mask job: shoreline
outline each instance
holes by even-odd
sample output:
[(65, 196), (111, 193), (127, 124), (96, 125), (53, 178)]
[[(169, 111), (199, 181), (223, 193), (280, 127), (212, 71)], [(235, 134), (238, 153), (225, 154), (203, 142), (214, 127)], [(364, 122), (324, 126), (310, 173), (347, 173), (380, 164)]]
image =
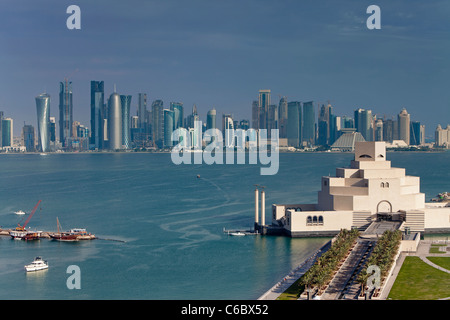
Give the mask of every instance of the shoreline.
[[(144, 150), (140, 151), (129, 150), (125, 151), (81, 151), (47, 152), (44, 153), (40, 152), (0, 152), (0, 155), (48, 155), (71, 154), (171, 154), (173, 151), (165, 150)], [(353, 154), (353, 151), (333, 151), (329, 150), (313, 151), (296, 151), (278, 150), (278, 153), (287, 154), (312, 154), (316, 153), (335, 154)], [(389, 149), (385, 152), (394, 153), (443, 153), (450, 152), (450, 149), (446, 149), (416, 150), (397, 150)], [(246, 150), (242, 153), (250, 153), (250, 151)], [(235, 150), (234, 152), (240, 152)], [(191, 154), (195, 154), (194, 152)]]

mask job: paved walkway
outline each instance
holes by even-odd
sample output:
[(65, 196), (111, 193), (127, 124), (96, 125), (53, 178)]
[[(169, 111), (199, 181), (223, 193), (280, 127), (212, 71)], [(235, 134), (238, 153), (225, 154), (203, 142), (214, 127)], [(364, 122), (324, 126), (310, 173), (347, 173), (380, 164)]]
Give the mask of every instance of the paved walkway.
[[(418, 256), (426, 263), (433, 267), (450, 274), (450, 271), (431, 262), (431, 261), (426, 258), (431, 256), (446, 257), (450, 257), (450, 251), (445, 251), (445, 253), (440, 253), (434, 254), (429, 252), (431, 244), (436, 242), (422, 240), (419, 244), (417, 251), (413, 253), (407, 253), (403, 252), (400, 254), (391, 276), (386, 284), (381, 296), (382, 300), (386, 299), (392, 287), (406, 257), (407, 256)], [(322, 251), (318, 250), (310, 258), (293, 270), (258, 299), (259, 300), (275, 300), (310, 268), (321, 254), (327, 250)], [(330, 286), (326, 291), (322, 297), (323, 300), (329, 300), (338, 299), (340, 292), (339, 288), (344, 288), (356, 267), (356, 266), (351, 267), (351, 263), (361, 258), (367, 248), (363, 242), (357, 245), (352, 253), (355, 256), (347, 258), (348, 265), (346, 268), (343, 264), (342, 271), (346, 270), (347, 272), (342, 272), (342, 278), (338, 278), (334, 279)], [(450, 246), (450, 242), (446, 242), (447, 246)], [(449, 297), (443, 299), (450, 299)]]
[(308, 269), (312, 267), (316, 260), (322, 253), (320, 249), (309, 258), (293, 270), (258, 299), (259, 300), (275, 300), (285, 291), (301, 277)]

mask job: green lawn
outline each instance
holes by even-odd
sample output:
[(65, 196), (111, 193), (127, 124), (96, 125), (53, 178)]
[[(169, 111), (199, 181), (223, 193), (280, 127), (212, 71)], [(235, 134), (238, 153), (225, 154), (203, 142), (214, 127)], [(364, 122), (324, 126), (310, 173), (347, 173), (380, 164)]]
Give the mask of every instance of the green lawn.
[(432, 257), (427, 257), (427, 259), (445, 269), (450, 270), (450, 257), (438, 257), (430, 256)]
[(429, 251), (429, 253), (435, 253), (442, 254), (446, 253), (444, 251), (440, 251), (439, 248), (442, 247), (447, 246), (443, 244), (431, 244)]
[(300, 294), (300, 293), (304, 291), (304, 285), (301, 285), (300, 280), (302, 279), (300, 278), (295, 282), (283, 293), (276, 299), (279, 300), (297, 300)]
[[(450, 297), (450, 274), (444, 272), (434, 268), (425, 263), (419, 257), (407, 256), (393, 286), (389, 294), (388, 299), (399, 300), (433, 300), (443, 298)], [(448, 267), (450, 258), (440, 257), (431, 257), (430, 261), (439, 265), (445, 268)], [(441, 260), (436, 260), (436, 258), (440, 258)]]

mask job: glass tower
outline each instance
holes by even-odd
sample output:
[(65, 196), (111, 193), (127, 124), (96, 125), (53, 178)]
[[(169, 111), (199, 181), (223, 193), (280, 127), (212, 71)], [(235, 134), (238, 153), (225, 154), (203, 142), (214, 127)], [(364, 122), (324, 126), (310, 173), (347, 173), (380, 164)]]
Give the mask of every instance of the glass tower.
[(303, 118), (302, 137), (302, 141), (306, 142), (309, 146), (314, 145), (315, 143), (315, 131), (316, 133), (315, 124), (315, 115), (313, 101), (308, 101), (310, 102), (304, 102), (303, 105)]
[(164, 147), (172, 147), (173, 145), (172, 139), (171, 138), (173, 130), (174, 132), (175, 115), (175, 111), (167, 109), (163, 109), (164, 121)]
[(38, 135), (38, 150), (44, 152), (48, 152), (50, 149), (50, 95), (43, 93), (35, 98), (36, 102), (37, 113)]
[(109, 97), (108, 127), (109, 149), (112, 150), (122, 149), (122, 112), (120, 96), (115, 92)]
[(183, 126), (183, 121), (184, 117), (183, 112), (183, 103), (177, 102), (171, 102), (170, 105), (170, 110), (174, 111), (174, 121), (173, 130), (184, 127)]
[(12, 146), (13, 144), (13, 119), (9, 118), (4, 118), (1, 120), (2, 124), (2, 134), (1, 138), (3, 147)]
[(60, 131), (60, 141), (63, 147), (68, 147), (68, 143), (69, 139), (73, 136), (72, 128), (73, 118), (73, 110), (72, 87), (72, 83), (65, 79), (65, 81), (60, 83), (60, 91), (59, 95), (60, 101), (59, 107), (60, 115), (59, 125)]
[(207, 130), (210, 129), (215, 129), (217, 128), (216, 121), (216, 111), (217, 110), (213, 109), (209, 111), (208, 110), (207, 117)]
[(130, 116), (130, 108), (132, 96), (130, 95), (120, 95), (121, 106), (122, 124), (122, 144), (126, 150), (131, 148), (131, 144), (130, 121), (131, 121)]
[(104, 140), (103, 133), (103, 127), (104, 117), (103, 113), (104, 105), (104, 81), (91, 81), (91, 128), (90, 149), (102, 149)]
[(153, 141), (155, 145), (161, 148), (164, 144), (164, 114), (163, 101), (161, 100), (155, 100), (152, 104), (152, 128), (153, 134), (152, 132)]
[(287, 133), (288, 145), (296, 148), (300, 147), (302, 139), (302, 111), (300, 102), (295, 101), (287, 103)]

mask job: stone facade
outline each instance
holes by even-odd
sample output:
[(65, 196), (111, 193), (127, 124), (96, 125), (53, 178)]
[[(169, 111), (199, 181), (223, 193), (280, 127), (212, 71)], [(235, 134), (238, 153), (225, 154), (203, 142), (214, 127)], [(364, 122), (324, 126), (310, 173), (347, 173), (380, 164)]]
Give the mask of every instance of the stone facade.
[(349, 229), (355, 227), (364, 230), (372, 222), (378, 220), (397, 220), (402, 221), (402, 229), (407, 227), (414, 232), (450, 232), (450, 207), (443, 204), (425, 204), (425, 194), (420, 192), (420, 177), (406, 176), (404, 168), (391, 167), (391, 162), (386, 159), (386, 149), (385, 142), (376, 142), (357, 142), (355, 146), (355, 157), (348, 168), (336, 168), (336, 177), (328, 176), (322, 177), (321, 189), (318, 193), (318, 204), (310, 204), (272, 205), (272, 225), (283, 227), (288, 235), (295, 236), (333, 235), (343, 228)]

